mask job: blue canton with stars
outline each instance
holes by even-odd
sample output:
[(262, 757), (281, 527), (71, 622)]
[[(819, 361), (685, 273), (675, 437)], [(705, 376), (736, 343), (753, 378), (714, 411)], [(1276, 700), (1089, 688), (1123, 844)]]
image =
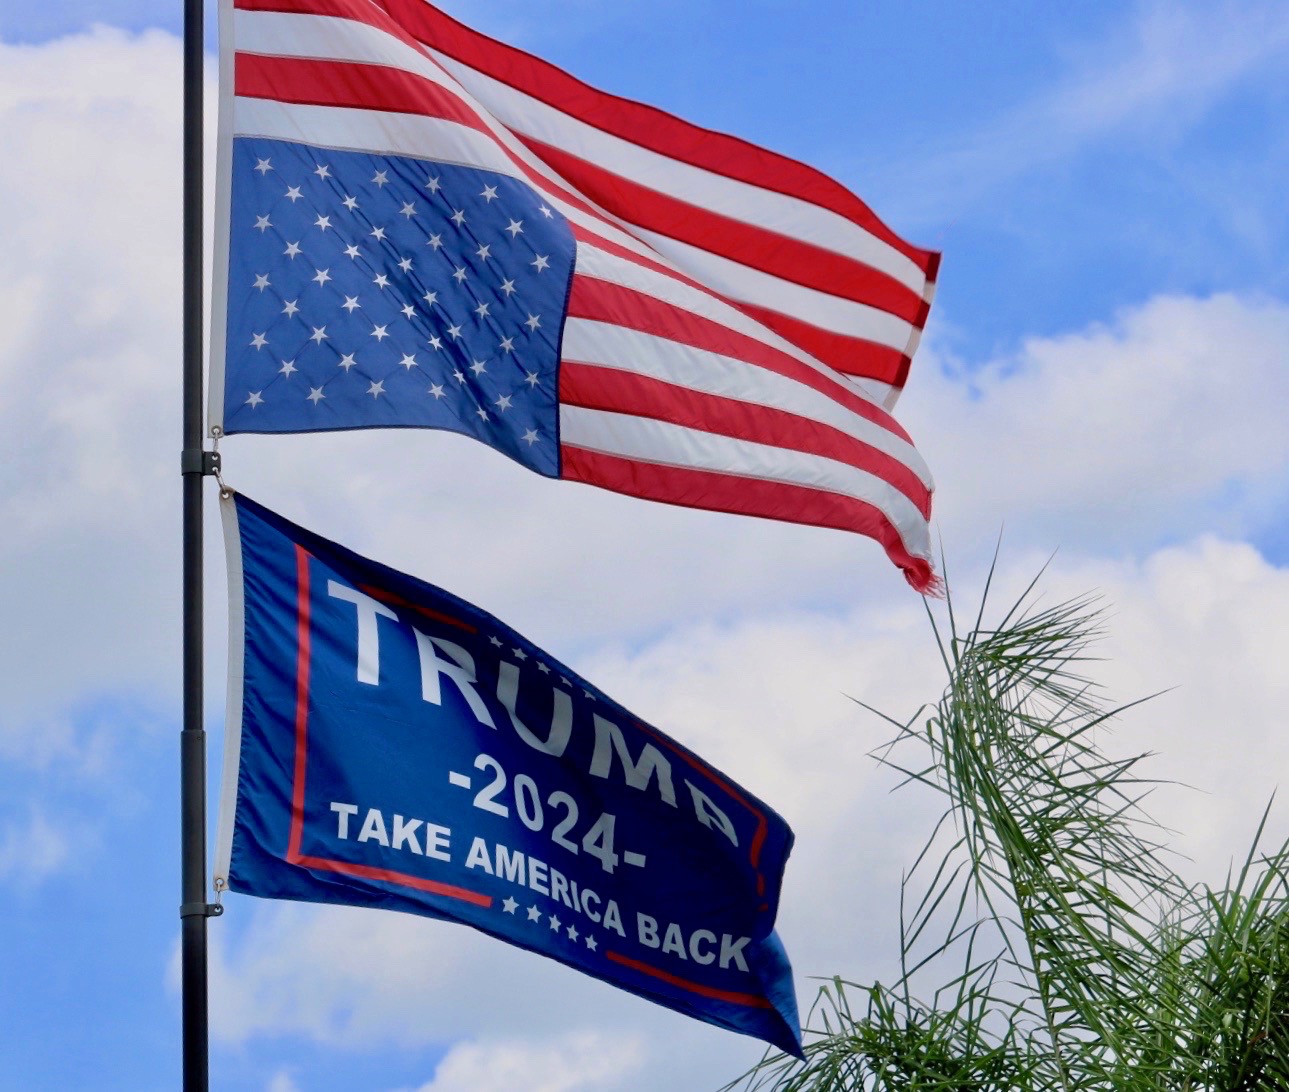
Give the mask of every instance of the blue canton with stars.
[(439, 428), (471, 435), (541, 474), (558, 477), (558, 359), (576, 246), (567, 222), (527, 185), (494, 172), (417, 159), (324, 149), (282, 141), (238, 137), (233, 146), (223, 428), (224, 433), (317, 431), (378, 427)]

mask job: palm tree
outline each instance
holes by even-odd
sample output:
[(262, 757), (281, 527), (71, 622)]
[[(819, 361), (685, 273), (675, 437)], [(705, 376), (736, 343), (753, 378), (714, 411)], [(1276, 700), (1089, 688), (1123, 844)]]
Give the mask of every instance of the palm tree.
[(911, 784), (939, 793), (945, 808), (900, 888), (900, 969), (892, 984), (859, 985), (836, 978), (822, 986), (809, 1017), (805, 1061), (772, 1054), (726, 1090), (960, 1092), (1171, 1090), (1197, 1092), (1289, 1089), (1289, 843), (1262, 853), (1266, 811), (1241, 868), (1216, 889), (1184, 882), (1166, 862), (1165, 833), (1142, 808), (1150, 785), (1138, 771), (1143, 756), (1112, 758), (1099, 746), (1112, 721), (1132, 707), (1109, 708), (1085, 673), (1103, 615), (1091, 596), (1042, 608), (1034, 582), (996, 626), (983, 625), (988, 586), (970, 630), (962, 631), (950, 597), (946, 623), (931, 621), (948, 679), (942, 697), (905, 723), (882, 715), (897, 733), (875, 756)]

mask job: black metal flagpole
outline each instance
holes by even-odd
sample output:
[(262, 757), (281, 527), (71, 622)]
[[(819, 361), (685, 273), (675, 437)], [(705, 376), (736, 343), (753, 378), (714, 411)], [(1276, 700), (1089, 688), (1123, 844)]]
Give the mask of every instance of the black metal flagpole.
[(183, 97), (183, 445), (181, 454), (183, 542), (183, 717), (181, 735), (181, 880), (183, 1080), (184, 1092), (208, 1092), (207, 917), (219, 911), (207, 904), (205, 746), (203, 718), (203, 478), (218, 469), (218, 454), (203, 450), (203, 265), (202, 242), (203, 192), (203, 0), (184, 0)]

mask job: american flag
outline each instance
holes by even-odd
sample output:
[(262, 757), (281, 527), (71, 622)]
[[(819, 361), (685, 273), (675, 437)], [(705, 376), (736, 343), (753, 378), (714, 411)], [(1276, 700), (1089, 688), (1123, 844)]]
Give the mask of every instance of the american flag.
[(465, 432), (541, 473), (663, 502), (844, 529), (876, 538), (917, 590), (934, 586), (929, 530), (932, 478), (908, 436), (891, 415), (930, 308), (939, 255), (905, 244), (839, 183), (798, 162), (591, 88), (535, 57), (479, 34), (420, 0), (225, 0), (221, 7), (221, 125), (211, 417), (214, 433), (307, 431), (375, 427), (430, 427)]

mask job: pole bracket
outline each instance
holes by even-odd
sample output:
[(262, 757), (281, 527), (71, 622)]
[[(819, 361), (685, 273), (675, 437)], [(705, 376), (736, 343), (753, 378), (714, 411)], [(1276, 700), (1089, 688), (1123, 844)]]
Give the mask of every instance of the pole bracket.
[(204, 476), (213, 476), (218, 477), (221, 469), (221, 454), (217, 451), (198, 450), (185, 450), (181, 452), (181, 475), (197, 474)]
[(194, 916), (205, 917), (217, 917), (223, 915), (224, 907), (218, 903), (194, 902), (182, 903), (178, 912), (181, 919)]

